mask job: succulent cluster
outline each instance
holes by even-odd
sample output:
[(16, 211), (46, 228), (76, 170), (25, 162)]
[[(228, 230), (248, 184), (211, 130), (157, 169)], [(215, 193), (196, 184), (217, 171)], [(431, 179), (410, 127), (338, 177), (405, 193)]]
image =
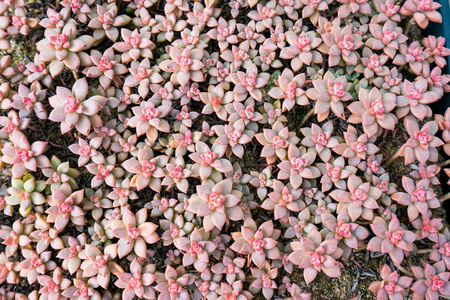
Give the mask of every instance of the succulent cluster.
[[(24, 0), (0, 0), (0, 49), (9, 50), (12, 35), (35, 36), (37, 52), (32, 61), (14, 63), (9, 54), (0, 59), (0, 139), (0, 167), (9, 180), (0, 190), (0, 212), (8, 222), (0, 226), (0, 285), (0, 299), (196, 299), (251, 299), (260, 293), (266, 299), (314, 299), (310, 287), (319, 276), (340, 277), (344, 262), (357, 250), (384, 257), (385, 265), (369, 288), (378, 299), (402, 299), (410, 294), (415, 299), (438, 300), (440, 296), (450, 296), (450, 230), (435, 213), (447, 196), (440, 197), (441, 146), (450, 156), (450, 112), (434, 116), (429, 105), (450, 91), (450, 76), (443, 74), (450, 52), (443, 37), (423, 36), (421, 30), (430, 22), (440, 22), (439, 4), (430, 0), (408, 0), (400, 4), (391, 0), (243, 0), (227, 1), (145, 0), (110, 1), (60, 0), (40, 21), (29, 14)], [(55, 155), (56, 142), (40, 134), (42, 123), (56, 129), (68, 143), (69, 156)], [(430, 248), (422, 266), (402, 266), (406, 257), (425, 251)], [(28, 294), (13, 291), (10, 286), (25, 282), (35, 289)], [(43, 31), (32, 31), (39, 24)]]

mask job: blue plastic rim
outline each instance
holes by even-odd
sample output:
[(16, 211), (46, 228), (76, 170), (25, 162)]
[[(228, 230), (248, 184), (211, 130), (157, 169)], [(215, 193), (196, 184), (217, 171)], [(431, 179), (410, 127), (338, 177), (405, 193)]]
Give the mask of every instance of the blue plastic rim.
[[(429, 35), (441, 36), (445, 37), (446, 43), (446, 47), (450, 49), (450, 0), (436, 0), (442, 5), (439, 10), (442, 16), (442, 23), (436, 23), (430, 22), (428, 27), (426, 29), (424, 34)], [(444, 115), (448, 107), (450, 107), (450, 93), (445, 93), (441, 100), (431, 104), (430, 106), (434, 114), (439, 114)], [(441, 171), (439, 178), (441, 183), (441, 187), (444, 194), (449, 193), (450, 191), (450, 186), (446, 184), (449, 178), (444, 171)], [(446, 212), (446, 219), (450, 224), (450, 201), (443, 202), (443, 207)], [(442, 69), (443, 74), (450, 74), (450, 57), (447, 57), (447, 65)], [(441, 149), (440, 154), (447, 158), (448, 158), (445, 152)]]
[[(428, 27), (426, 29), (425, 34), (428, 35), (441, 36), (445, 37), (446, 43), (446, 47), (450, 48), (450, 0), (437, 0), (442, 5), (439, 10), (442, 16), (442, 23), (438, 23), (430, 22)], [(443, 115), (448, 107), (450, 107), (450, 93), (446, 93), (441, 100), (435, 103), (431, 107), (434, 113), (441, 114)], [(447, 65), (443, 69), (443, 74), (450, 74), (450, 55), (447, 58)]]

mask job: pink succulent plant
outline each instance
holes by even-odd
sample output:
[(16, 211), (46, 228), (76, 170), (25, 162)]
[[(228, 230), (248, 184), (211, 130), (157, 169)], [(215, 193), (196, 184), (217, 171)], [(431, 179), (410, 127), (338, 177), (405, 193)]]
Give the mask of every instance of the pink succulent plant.
[(366, 133), (359, 135), (355, 127), (349, 125), (346, 132), (344, 132), (344, 137), (345, 143), (342, 143), (332, 149), (334, 151), (338, 154), (348, 159), (349, 164), (355, 166), (359, 164), (361, 160), (365, 160), (369, 156), (374, 154), (379, 151), (379, 148), (374, 144), (376, 135), (372, 135), (369, 139), (369, 135), (370, 134)]
[(241, 201), (242, 194), (241, 192), (233, 189), (232, 180), (228, 178), (216, 184), (209, 180), (203, 181), (203, 186), (197, 186), (197, 194), (192, 195), (189, 199), (187, 210), (203, 218), (203, 225), (206, 232), (210, 232), (213, 228), (217, 228), (220, 230), (231, 221), (238, 221), (244, 219), (244, 214), (241, 207), (237, 204)]
[(116, 85), (120, 85), (121, 81), (119, 76), (127, 72), (127, 68), (123, 64), (119, 63), (120, 59), (114, 55), (114, 51), (112, 48), (108, 48), (103, 54), (96, 50), (91, 50), (91, 60), (95, 66), (89, 67), (84, 70), (86, 77), (99, 77), (99, 81), (102, 87), (106, 90), (110, 85), (112, 81)]
[(124, 87), (134, 87), (139, 85), (138, 90), (139, 95), (143, 98), (147, 96), (150, 90), (150, 84), (156, 84), (161, 83), (164, 79), (159, 73), (160, 70), (158, 66), (151, 66), (149, 59), (146, 58), (140, 62), (136, 61), (132, 61), (129, 70), (130, 75), (127, 76), (124, 83)]
[(231, 73), (230, 76), (232, 80), (235, 85), (233, 92), (235, 95), (235, 101), (241, 102), (247, 98), (248, 94), (256, 100), (261, 102), (266, 93), (264, 89), (262, 89), (267, 83), (269, 79), (270, 75), (268, 73), (264, 73), (258, 72), (258, 68), (255, 64), (251, 64), (246, 70), (246, 72), (239, 71), (236, 73)]
[(241, 158), (242, 158), (244, 154), (244, 145), (252, 141), (255, 133), (250, 130), (246, 130), (244, 123), (238, 121), (232, 125), (217, 126), (214, 128), (217, 135), (218, 136), (215, 142), (216, 143), (226, 148), (225, 152), (228, 158), (232, 153)]
[(171, 107), (167, 105), (163, 104), (157, 107), (150, 99), (149, 101), (142, 101), (140, 105), (132, 108), (134, 115), (128, 120), (127, 125), (131, 127), (136, 128), (136, 132), (137, 136), (146, 135), (150, 141), (154, 142), (159, 136), (158, 131), (166, 132), (170, 132), (170, 126), (168, 122), (163, 119), (170, 111)]
[(77, 225), (85, 225), (84, 211), (78, 206), (83, 199), (84, 190), (81, 190), (73, 192), (69, 185), (70, 184), (65, 183), (60, 186), (59, 190), (53, 189), (51, 195), (47, 201), (50, 206), (46, 211), (47, 215), (47, 222), (54, 223), (55, 227), (58, 231), (62, 231), (67, 225), (70, 221)]
[(379, 50), (383, 49), (384, 53), (393, 59), (398, 50), (400, 45), (406, 42), (408, 38), (403, 32), (403, 28), (396, 26), (395, 22), (391, 20), (388, 20), (382, 25), (375, 23), (371, 23), (369, 26), (370, 31), (373, 36), (367, 40), (365, 44), (370, 48), (374, 50)]
[(398, 121), (396, 116), (392, 112), (396, 106), (396, 95), (391, 93), (386, 93), (382, 94), (380, 90), (374, 87), (371, 91), (361, 88), (359, 91), (359, 97), (360, 101), (356, 101), (351, 103), (348, 107), (352, 114), (347, 121), (354, 124), (362, 123), (365, 131), (369, 138), (375, 135), (383, 128), (389, 130), (394, 130), (395, 126)]
[(194, 176), (200, 176), (201, 180), (204, 180), (209, 177), (214, 178), (222, 177), (221, 173), (226, 173), (232, 171), (232, 167), (231, 162), (226, 159), (222, 158), (226, 150), (218, 144), (214, 144), (211, 148), (203, 142), (200, 141), (196, 143), (196, 151), (190, 154), (189, 156), (195, 163), (191, 169)]
[(399, 276), (398, 271), (392, 272), (390, 267), (386, 264), (384, 264), (381, 270), (381, 275), (382, 281), (375, 281), (370, 284), (369, 289), (374, 293), (376, 293), (378, 299), (382, 300), (393, 299), (407, 296), (409, 293), (409, 288), (413, 281), (413, 279), (409, 277), (405, 276)]
[(320, 2), (308, 0), (300, 0), (304, 6), (302, 12), (302, 18), (309, 18), (315, 26), (318, 22), (319, 17), (321, 11), (325, 11), (329, 9), (328, 5), (332, 3), (332, 1), (330, 0), (320, 1)]
[(351, 253), (351, 249), (357, 249), (364, 245), (364, 241), (370, 234), (368, 230), (362, 226), (356, 223), (350, 223), (350, 217), (346, 214), (339, 214), (337, 218), (330, 214), (324, 214), (322, 217), (322, 222), (326, 227), (330, 231), (329, 236), (334, 236), (339, 242), (339, 246), (343, 248), (344, 252), (343, 256), (348, 258)]
[(11, 25), (13, 26), (9, 26), (7, 31), (9, 35), (13, 36), (19, 34), (24, 35), (28, 35), (31, 29), (37, 26), (38, 24), (38, 20), (34, 18), (27, 18), (26, 12), (24, 8), (20, 7), (16, 7), (14, 11), (14, 15), (11, 16)]
[(392, 199), (396, 201), (402, 205), (408, 206), (408, 216), (410, 221), (413, 221), (417, 219), (420, 213), (423, 217), (428, 214), (430, 208), (436, 208), (440, 206), (440, 203), (432, 189), (430, 188), (429, 181), (422, 180), (415, 182), (410, 177), (403, 176), (402, 181), (403, 187), (406, 193), (400, 192), (392, 195)]
[(356, 66), (359, 58), (356, 51), (357, 50), (364, 45), (361, 35), (354, 34), (352, 25), (348, 25), (343, 28), (336, 29), (334, 32), (322, 34), (323, 43), (318, 49), (322, 52), (327, 52), (330, 57), (328, 61), (329, 68), (340, 64), (341, 59), (347, 64)]
[(447, 272), (445, 272), (445, 264), (442, 262), (435, 263), (433, 266), (423, 261), (423, 268), (416, 266), (412, 266), (412, 270), (416, 280), (411, 287), (414, 297), (423, 298), (425, 294), (430, 300), (439, 299), (439, 296), (446, 296), (450, 294), (450, 285), (448, 282), (450, 274)]
[(54, 298), (58, 299), (61, 295), (62, 292), (70, 286), (71, 282), (69, 279), (63, 277), (62, 271), (59, 267), (53, 270), (52, 277), (45, 275), (39, 275), (37, 278), (39, 283), (42, 287), (38, 293), (43, 295), (43, 297)]
[(83, 50), (86, 50), (92, 47), (95, 41), (93, 37), (86, 35), (76, 37), (78, 32), (75, 23), (71, 22), (65, 25), (61, 32), (57, 31), (53, 31), (49, 32), (46, 38), (37, 43), (37, 47), (40, 53), (39, 58), (41, 62), (50, 62), (49, 68), (50, 74), (54, 77), (62, 72), (65, 66), (72, 70), (77, 71), (84, 60), (83, 54), (84, 54)]
[(341, 190), (345, 190), (347, 185), (345, 180), (352, 174), (356, 174), (357, 170), (354, 166), (350, 166), (346, 165), (344, 157), (341, 156), (332, 161), (325, 163), (327, 164), (320, 163), (316, 165), (321, 171), (323, 175), (321, 179), (322, 188), (322, 192), (325, 192), (329, 190), (334, 186)]
[(378, 208), (377, 200), (381, 197), (381, 190), (375, 187), (371, 186), (370, 182), (363, 182), (361, 178), (353, 174), (351, 174), (348, 179), (347, 184), (348, 192), (338, 189), (332, 191), (329, 196), (339, 202), (337, 210), (338, 214), (346, 211), (350, 217), (352, 221), (356, 221), (360, 217), (367, 220), (373, 220), (374, 216), (373, 210)]
[(156, 280), (158, 284), (155, 286), (155, 290), (159, 291), (161, 293), (159, 297), (161, 299), (167, 298), (172, 300), (177, 298), (184, 299), (189, 299), (189, 295), (184, 287), (193, 283), (195, 279), (195, 274), (186, 273), (185, 267), (180, 266), (175, 269), (168, 264), (166, 267), (165, 273), (158, 275)]
[(393, 63), (396, 65), (402, 65), (408, 63), (410, 68), (416, 75), (420, 75), (423, 68), (427, 68), (429, 65), (428, 58), (430, 54), (424, 51), (424, 47), (417, 41), (413, 41), (409, 46), (406, 44), (400, 44), (399, 47), (400, 53), (395, 56)]
[(105, 162), (105, 159), (101, 152), (97, 151), (101, 144), (101, 138), (95, 138), (90, 140), (89, 143), (85, 140), (79, 137), (78, 143), (69, 146), (69, 150), (75, 154), (79, 155), (78, 162), (78, 166), (81, 167), (87, 163), (91, 160), (96, 163), (101, 164)]
[(268, 95), (276, 99), (283, 99), (283, 110), (291, 110), (296, 104), (301, 105), (308, 105), (309, 101), (305, 94), (305, 92), (302, 88), (305, 84), (305, 74), (299, 74), (294, 77), (294, 73), (290, 69), (285, 69), (282, 74), (278, 78), (276, 83), (277, 87), (272, 88), (268, 93)]
[(235, 257), (234, 252), (227, 248), (223, 257), (222, 261), (212, 266), (211, 271), (216, 274), (226, 274), (226, 279), (229, 284), (232, 284), (237, 281), (244, 280), (246, 277), (242, 269), (245, 265), (246, 259), (239, 257)]
[(182, 86), (186, 86), (189, 82), (191, 80), (195, 82), (203, 82), (204, 78), (203, 74), (201, 70), (205, 65), (200, 61), (203, 57), (203, 49), (194, 49), (190, 50), (189, 48), (180, 49), (177, 47), (171, 47), (169, 53), (171, 59), (165, 60), (158, 65), (163, 71), (167, 72), (172, 73), (171, 78), (174, 84), (178, 84)]
[(90, 6), (96, 1), (92, 0), (62, 0), (60, 4), (66, 8), (70, 8), (70, 9), (74, 15), (75, 14), (78, 20), (83, 23), (87, 23), (88, 18), (88, 14), (92, 12)]
[(367, 250), (385, 253), (389, 253), (390, 257), (395, 265), (400, 265), (406, 255), (413, 250), (413, 243), (416, 239), (417, 235), (409, 230), (405, 230), (401, 225), (397, 217), (394, 215), (388, 224), (382, 217), (375, 217), (373, 222), (370, 226), (372, 230), (376, 235), (368, 242)]
[(427, 2), (420, 2), (420, 0), (407, 0), (401, 8), (400, 13), (408, 16), (412, 15), (415, 21), (419, 27), (424, 28), (428, 26), (429, 21), (440, 23), (442, 23), (442, 18), (439, 12), (435, 11), (442, 6), (439, 3), (431, 1)]
[(151, 285), (154, 283), (157, 277), (154, 273), (156, 269), (156, 265), (152, 264), (148, 264), (143, 267), (139, 261), (135, 258), (130, 265), (130, 269), (131, 273), (125, 273), (118, 274), (118, 279), (115, 283), (116, 286), (124, 290), (122, 295), (124, 299), (131, 300), (136, 296), (141, 299), (154, 299), (156, 298), (154, 289)]
[(373, 2), (375, 9), (380, 13), (376, 16), (377, 20), (382, 22), (384, 21), (391, 20), (395, 22), (399, 22), (401, 21), (401, 17), (399, 13), (401, 6), (394, 1), (392, 0), (375, 0)]
[(41, 255), (36, 254), (33, 250), (29, 249), (23, 249), (22, 254), (25, 259), (20, 262), (20, 277), (26, 277), (29, 284), (35, 283), (40, 275), (44, 275), (46, 271), (50, 271), (56, 269), (57, 267), (56, 263), (51, 260), (51, 251), (46, 251), (40, 254)]
[(209, 234), (202, 230), (195, 228), (190, 234), (189, 238), (185, 237), (179, 237), (174, 240), (174, 244), (183, 254), (183, 267), (193, 265), (196, 270), (200, 272), (205, 272), (208, 266), (209, 260), (209, 255), (215, 250), (217, 246), (212, 242), (208, 240)]
[(123, 42), (118, 42), (113, 45), (114, 50), (122, 52), (121, 59), (123, 63), (127, 63), (131, 61), (131, 60), (136, 61), (141, 57), (150, 59), (154, 57), (152, 51), (156, 46), (150, 39), (151, 37), (150, 32), (138, 32), (138, 30), (131, 31), (125, 28), (121, 28), (121, 35)]
[(272, 299), (274, 292), (274, 290), (278, 287), (274, 279), (276, 279), (278, 274), (278, 268), (270, 268), (270, 264), (266, 261), (261, 268), (251, 268), (252, 276), (256, 279), (250, 284), (249, 291), (253, 293), (256, 293), (262, 290), (263, 296), (267, 299)]
[(332, 156), (331, 149), (338, 145), (339, 142), (336, 137), (332, 136), (333, 130), (333, 124), (330, 120), (321, 127), (313, 122), (310, 129), (309, 127), (301, 128), (302, 133), (305, 137), (301, 141), (301, 145), (308, 147), (308, 152), (311, 150), (315, 150), (319, 156), (324, 162), (328, 162)]
[(325, 120), (329, 115), (330, 108), (336, 116), (341, 117), (344, 112), (344, 107), (342, 101), (347, 101), (353, 98), (349, 92), (348, 92), (352, 84), (348, 82), (344, 76), (336, 77), (331, 71), (327, 71), (323, 77), (312, 81), (314, 88), (308, 89), (306, 92), (307, 97), (314, 100), (317, 100), (314, 106), (314, 113), (318, 115), (318, 119), (320, 122)]
[(241, 232), (233, 232), (232, 235), (234, 242), (230, 249), (240, 254), (249, 255), (248, 259), (254, 262), (257, 267), (261, 268), (265, 261), (266, 257), (270, 259), (276, 259), (280, 257), (280, 252), (276, 245), (281, 232), (280, 230), (274, 229), (272, 221), (265, 222), (258, 228), (254, 220), (248, 217), (244, 219), (244, 224), (241, 228)]
[[(281, 49), (280, 58), (287, 59), (291, 59), (291, 66), (294, 71), (299, 71), (304, 64), (311, 65), (311, 63), (318, 64), (322, 63), (323, 59), (319, 52), (315, 49), (322, 43), (322, 39), (316, 36), (316, 34), (312, 31), (307, 32), (303, 32), (299, 35), (289, 31), (285, 33), (286, 39), (290, 46), (288, 47), (284, 47)], [(274, 50), (273, 47), (265, 46), (266, 51), (270, 50)]]
[(412, 163), (417, 160), (422, 164), (426, 163), (427, 161), (436, 162), (438, 155), (436, 148), (444, 144), (442, 140), (434, 136), (438, 129), (438, 124), (434, 121), (427, 122), (422, 128), (419, 128), (418, 121), (411, 117), (406, 117), (404, 120), (405, 127), (410, 137), (406, 143), (400, 148), (399, 153), (400, 156), (404, 156), (405, 161), (405, 165)]
[(155, 231), (158, 226), (150, 222), (146, 222), (147, 216), (147, 209), (143, 208), (134, 215), (129, 209), (125, 209), (122, 215), (122, 220), (112, 220), (108, 222), (108, 226), (111, 230), (112, 234), (120, 240), (117, 243), (117, 251), (119, 258), (121, 258), (128, 254), (134, 249), (135, 254), (139, 257), (143, 258), (147, 257), (147, 244), (154, 244), (159, 240), (159, 236)]
[(145, 187), (149, 186), (158, 193), (161, 188), (161, 178), (165, 176), (165, 172), (162, 168), (167, 164), (169, 157), (165, 156), (154, 156), (154, 153), (150, 147), (146, 146), (139, 149), (137, 157), (131, 158), (123, 163), (124, 169), (131, 173), (135, 174), (131, 180), (131, 186), (136, 187), (138, 191)]
[(61, 123), (61, 133), (66, 133), (75, 127), (79, 131), (85, 135), (88, 135), (91, 127), (101, 127), (102, 121), (100, 117), (97, 113), (101, 110), (106, 103), (107, 99), (105, 97), (99, 96), (88, 97), (89, 89), (88, 84), (85, 78), (76, 81), (71, 91), (64, 87), (58, 87), (57, 94), (53, 96), (49, 99), (50, 105), (54, 108), (49, 116), (50, 120)]
[(278, 180), (274, 180), (273, 187), (274, 191), (268, 194), (269, 198), (264, 201), (261, 205), (263, 209), (274, 212), (274, 219), (276, 220), (281, 219), (281, 221), (286, 222), (290, 216), (291, 211), (295, 213), (299, 212), (305, 208), (305, 205), (301, 198), (302, 193), (302, 189), (294, 189), (290, 183), (285, 186), (282, 182)]
[(290, 144), (287, 155), (288, 160), (285, 160), (278, 164), (278, 168), (280, 168), (277, 178), (280, 179), (290, 179), (290, 184), (295, 188), (299, 188), (302, 184), (304, 179), (306, 180), (320, 177), (321, 171), (317, 167), (313, 165), (317, 155), (315, 151), (306, 151), (304, 147), (298, 148)]
[(119, 35), (119, 31), (117, 27), (124, 26), (131, 21), (131, 18), (126, 15), (117, 15), (118, 11), (118, 8), (115, 2), (113, 2), (106, 6), (102, 5), (97, 5), (97, 9), (90, 15), (91, 20), (87, 26), (94, 29), (94, 37), (97, 41), (107, 37), (114, 42), (118, 39)]
[(401, 94), (397, 98), (397, 105), (396, 114), (398, 118), (405, 117), (409, 112), (418, 119), (422, 121), (426, 117), (431, 115), (431, 110), (428, 105), (438, 100), (438, 96), (435, 92), (431, 91), (427, 91), (427, 83), (425, 78), (418, 78), (417, 82), (412, 82), (405, 80), (402, 85), (400, 85)]
[(262, 133), (257, 133), (255, 136), (259, 143), (264, 146), (264, 147), (261, 153), (261, 156), (266, 158), (268, 164), (273, 164), (277, 159), (284, 160), (287, 156), (287, 150), (290, 145), (295, 145), (301, 140), (296, 136), (295, 132), (289, 132), (289, 128), (283, 125), (283, 123), (277, 120), (272, 126), (273, 129), (264, 129)]
[(291, 242), (291, 246), (293, 251), (289, 256), (289, 260), (303, 270), (304, 277), (307, 284), (311, 283), (316, 277), (318, 272), (323, 272), (330, 277), (339, 277), (341, 273), (339, 263), (335, 260), (341, 257), (343, 253), (342, 249), (337, 247), (338, 241), (337, 239), (327, 239), (323, 240), (320, 234), (317, 230), (311, 230), (306, 237), (302, 237), (298, 242)]
[(47, 143), (38, 141), (30, 145), (26, 137), (23, 133), (16, 129), (10, 135), (11, 143), (8, 144), (1, 149), (3, 155), (0, 159), (4, 162), (12, 165), (11, 171), (13, 178), (18, 178), (25, 174), (29, 170), (35, 172), (39, 168), (47, 168), (51, 166), (50, 161), (43, 153), (46, 149)]

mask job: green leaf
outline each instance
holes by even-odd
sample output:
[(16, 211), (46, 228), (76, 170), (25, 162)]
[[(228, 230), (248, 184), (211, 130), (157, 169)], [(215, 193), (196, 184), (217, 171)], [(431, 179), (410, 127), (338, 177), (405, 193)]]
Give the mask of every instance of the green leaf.
[(36, 182), (35, 183), (35, 187), (34, 191), (38, 192), (42, 192), (46, 187), (47, 185), (44, 180), (40, 180)]
[(35, 183), (34, 179), (30, 179), (26, 181), (25, 180), (24, 186), (24, 190), (31, 193), (32, 192), (34, 191), (35, 187)]
[(33, 192), (31, 195), (31, 199), (34, 204), (36, 205), (40, 205), (46, 203), (46, 199), (42, 194), (37, 192)]
[(64, 174), (68, 172), (70, 168), (69, 162), (63, 162), (65, 163), (61, 163), (57, 168), (57, 172), (61, 174)]
[(6, 201), (7, 204), (12, 205), (18, 205), (20, 203), (20, 199), (19, 199), (18, 195), (13, 195), (9, 197), (8, 198)]
[(23, 189), (24, 183), (22, 180), (18, 179), (12, 179), (12, 186), (15, 187)]
[(29, 173), (25, 175), (22, 180), (25, 182), (31, 179), (35, 179), (33, 175)]
[(31, 212), (31, 208), (33, 207), (29, 206), (25, 211), (21, 206), (19, 209), (20, 214), (24, 217), (25, 217)]
[(61, 160), (55, 156), (53, 156), (50, 161), (51, 163), (51, 165), (52, 169), (56, 170), (59, 165), (61, 164)]

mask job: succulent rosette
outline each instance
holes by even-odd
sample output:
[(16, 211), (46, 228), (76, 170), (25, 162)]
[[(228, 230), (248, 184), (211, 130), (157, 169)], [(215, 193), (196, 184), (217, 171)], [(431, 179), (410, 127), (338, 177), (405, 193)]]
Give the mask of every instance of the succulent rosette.
[(327, 52), (330, 56), (328, 63), (329, 67), (340, 65), (341, 59), (347, 64), (356, 66), (359, 59), (357, 52), (358, 49), (364, 45), (361, 35), (353, 33), (353, 26), (350, 24), (341, 29), (336, 29), (330, 33), (322, 34), (323, 43), (319, 50), (323, 52)]
[(50, 74), (54, 77), (62, 72), (65, 66), (72, 70), (78, 71), (79, 67), (86, 62), (83, 50), (87, 50), (92, 47), (96, 39), (88, 35), (77, 37), (77, 28), (74, 22), (69, 22), (64, 27), (61, 32), (57, 31), (53, 31), (49, 32), (45, 39), (37, 43), (37, 49), (40, 51), (39, 56), (40, 61), (45, 62), (50, 62), (49, 68)]
[(182, 86), (186, 86), (189, 82), (191, 80), (196, 82), (200, 82), (204, 81), (203, 72), (202, 74), (201, 70), (205, 65), (200, 61), (203, 57), (203, 49), (192, 49), (192, 50), (188, 48), (180, 49), (177, 47), (171, 47), (169, 53), (171, 59), (164, 60), (159, 66), (163, 71), (172, 73), (171, 77), (174, 83)]
[(323, 272), (330, 277), (339, 277), (341, 273), (339, 265), (336, 259), (342, 256), (343, 252), (342, 249), (337, 247), (338, 241), (337, 239), (327, 239), (323, 240), (318, 230), (311, 230), (306, 237), (304, 237), (297, 242), (292, 242), (291, 245), (293, 251), (289, 256), (289, 260), (300, 268), (304, 269), (303, 273), (307, 284), (311, 283), (316, 277), (319, 272)]
[(121, 220), (112, 220), (108, 222), (108, 226), (111, 230), (112, 234), (120, 240), (117, 243), (117, 251), (119, 258), (121, 258), (128, 254), (134, 249), (136, 255), (142, 258), (147, 258), (147, 244), (151, 244), (155, 243), (159, 240), (159, 236), (155, 231), (158, 226), (155, 224), (150, 222), (146, 222), (147, 216), (147, 209), (143, 208), (134, 214), (128, 209), (124, 210)]
[(376, 293), (378, 299), (393, 299), (401, 297), (402, 298), (409, 294), (409, 288), (414, 279), (406, 276), (399, 276), (398, 271), (392, 272), (390, 267), (386, 264), (384, 264), (381, 270), (381, 276), (383, 280), (379, 281), (372, 282), (369, 288), (372, 292)]
[(241, 254), (248, 255), (251, 260), (259, 267), (263, 265), (266, 258), (273, 259), (280, 257), (280, 252), (276, 245), (281, 232), (280, 230), (274, 229), (272, 221), (268, 221), (264, 223), (258, 228), (254, 220), (248, 217), (244, 219), (244, 224), (241, 228), (241, 232), (234, 232), (232, 235), (234, 242), (230, 249)]
[(362, 123), (365, 131), (370, 138), (378, 132), (382, 128), (389, 130), (393, 130), (398, 121), (396, 116), (392, 112), (396, 106), (396, 102), (397, 98), (395, 94), (387, 93), (382, 94), (382, 92), (376, 88), (369, 91), (365, 89), (361, 88), (359, 92), (359, 97), (360, 101), (356, 101), (351, 103), (348, 108), (352, 113), (348, 121), (355, 124)]
[(360, 217), (367, 220), (373, 220), (374, 216), (373, 210), (378, 208), (377, 200), (381, 197), (382, 191), (375, 187), (371, 186), (370, 182), (363, 182), (361, 178), (351, 173), (347, 181), (348, 192), (338, 189), (332, 191), (332, 192), (328, 195), (340, 203), (337, 210), (339, 215), (342, 211), (346, 211), (352, 220), (355, 221)]
[(88, 97), (89, 89), (88, 84), (85, 78), (76, 81), (73, 86), (72, 91), (64, 87), (58, 87), (56, 95), (52, 96), (49, 100), (51, 106), (54, 108), (49, 115), (50, 120), (61, 123), (61, 133), (66, 133), (75, 127), (79, 131), (85, 135), (89, 134), (91, 127), (101, 127), (103, 123), (99, 115), (97, 114), (107, 102), (107, 98), (99, 96)]
[(410, 137), (404, 145), (400, 148), (399, 153), (400, 156), (404, 156), (405, 164), (410, 164), (417, 160), (422, 164), (428, 161), (436, 162), (438, 157), (437, 148), (445, 143), (437, 137), (433, 135), (438, 131), (438, 124), (434, 121), (427, 122), (422, 128), (419, 128), (418, 122), (414, 118), (406, 117), (404, 120), (405, 127)]
[(25, 135), (18, 130), (14, 130), (10, 135), (11, 143), (8, 144), (1, 149), (2, 154), (1, 160), (4, 162), (12, 165), (11, 171), (13, 178), (18, 178), (25, 174), (29, 170), (35, 172), (39, 168), (46, 168), (51, 166), (49, 159), (43, 154), (46, 149), (47, 143), (38, 141), (30, 145)]
[(314, 113), (318, 115), (318, 120), (323, 121), (329, 116), (330, 108), (336, 116), (341, 117), (344, 112), (344, 106), (342, 102), (348, 101), (354, 98), (352, 96), (349, 92), (351, 85), (344, 76), (336, 77), (331, 71), (327, 71), (323, 77), (312, 81), (314, 88), (306, 90), (307, 97), (316, 101), (314, 108)]
[(197, 186), (197, 194), (192, 195), (189, 200), (189, 205), (186, 210), (194, 213), (203, 218), (203, 225), (206, 231), (208, 232), (215, 228), (222, 229), (225, 224), (229, 224), (230, 221), (238, 221), (244, 219), (244, 214), (241, 207), (238, 205), (241, 200), (242, 194), (241, 192), (233, 189), (232, 179), (228, 178), (216, 184), (210, 180), (204, 181), (202, 186)]
[(404, 256), (413, 250), (414, 246), (413, 242), (417, 239), (417, 235), (409, 230), (405, 230), (401, 225), (397, 217), (394, 215), (388, 224), (382, 217), (375, 217), (373, 223), (370, 225), (372, 230), (376, 235), (368, 242), (367, 249), (374, 251), (385, 253), (389, 253), (390, 256), (395, 265), (400, 265), (403, 260)]

